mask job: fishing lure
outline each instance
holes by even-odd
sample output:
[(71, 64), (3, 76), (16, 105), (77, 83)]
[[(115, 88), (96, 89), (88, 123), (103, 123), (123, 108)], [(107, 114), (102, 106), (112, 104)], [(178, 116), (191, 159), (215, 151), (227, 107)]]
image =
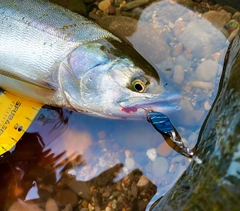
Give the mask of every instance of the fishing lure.
[(167, 116), (162, 113), (158, 112), (151, 111), (145, 110), (146, 112), (147, 117), (147, 121), (151, 123), (156, 130), (167, 140), (168, 137), (171, 141), (171, 143), (167, 142), (174, 150), (188, 158), (190, 158), (194, 160), (199, 164), (203, 163), (202, 162), (195, 154), (194, 151), (185, 146), (181, 139), (181, 138), (175, 127), (172, 124)]

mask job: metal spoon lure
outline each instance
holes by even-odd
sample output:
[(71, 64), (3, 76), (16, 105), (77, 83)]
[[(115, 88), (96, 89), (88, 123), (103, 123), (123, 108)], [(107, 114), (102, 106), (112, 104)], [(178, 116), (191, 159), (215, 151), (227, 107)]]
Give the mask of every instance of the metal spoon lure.
[[(172, 147), (174, 150), (188, 158), (192, 159), (198, 163), (199, 164), (203, 163), (202, 162), (194, 153), (194, 151), (189, 149), (190, 148), (186, 147), (182, 141), (180, 136), (176, 129), (172, 124), (167, 116), (159, 112), (156, 112), (143, 109), (146, 111), (147, 119), (147, 121), (151, 123), (156, 130), (162, 135), (170, 147)], [(170, 143), (169, 141), (170, 139)]]

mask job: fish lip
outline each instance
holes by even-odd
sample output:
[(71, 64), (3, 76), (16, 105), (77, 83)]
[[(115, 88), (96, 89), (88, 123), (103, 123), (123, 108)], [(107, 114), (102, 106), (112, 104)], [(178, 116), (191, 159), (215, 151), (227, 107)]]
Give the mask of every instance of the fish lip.
[[(157, 105), (161, 106), (163, 104), (170, 104), (174, 102), (178, 103), (178, 105), (182, 96), (178, 94), (175, 95), (170, 96), (172, 97), (165, 97), (167, 98), (161, 97), (152, 98), (150, 97), (145, 97), (145, 103), (141, 103), (142, 99), (140, 99), (132, 103), (126, 100), (127, 101), (123, 101), (119, 102), (119, 105), (124, 108), (136, 107), (147, 106), (153, 105), (157, 106)], [(148, 103), (147, 100), (149, 99), (150, 99)]]
[(124, 112), (129, 114), (134, 115), (134, 113), (138, 113), (141, 111), (139, 110), (140, 108), (142, 112), (141, 113), (145, 114), (149, 111), (161, 112), (167, 114), (179, 111), (180, 109), (181, 111), (180, 101), (181, 97), (182, 96), (177, 94), (170, 97), (162, 98), (151, 99), (149, 102), (142, 103), (140, 102), (129, 103), (128, 101), (123, 101), (119, 103), (120, 106)]

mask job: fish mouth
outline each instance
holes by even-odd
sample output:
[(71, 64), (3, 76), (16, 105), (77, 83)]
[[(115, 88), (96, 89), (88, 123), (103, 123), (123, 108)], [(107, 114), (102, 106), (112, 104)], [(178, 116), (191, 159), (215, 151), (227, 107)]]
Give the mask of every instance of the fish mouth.
[[(119, 104), (122, 109), (122, 113), (123, 112), (134, 115), (137, 111), (138, 115), (140, 113), (146, 114), (146, 111), (152, 111), (161, 112), (165, 114), (167, 114), (181, 110), (180, 102), (181, 96), (179, 95), (173, 95), (173, 96), (165, 98), (166, 99), (160, 98), (162, 99), (156, 98), (158, 99), (154, 99), (148, 100), (150, 101), (145, 103), (137, 102), (132, 103), (126, 102), (122, 102)], [(146, 100), (147, 101), (147, 97)]]

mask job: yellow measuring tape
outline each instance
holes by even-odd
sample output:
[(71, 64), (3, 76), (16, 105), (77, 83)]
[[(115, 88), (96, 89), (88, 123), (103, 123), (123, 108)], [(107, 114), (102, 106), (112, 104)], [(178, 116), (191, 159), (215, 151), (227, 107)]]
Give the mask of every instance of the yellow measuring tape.
[(0, 94), (0, 155), (10, 150), (20, 139), (30, 125), (41, 108), (42, 104), (25, 99), (5, 91)]

